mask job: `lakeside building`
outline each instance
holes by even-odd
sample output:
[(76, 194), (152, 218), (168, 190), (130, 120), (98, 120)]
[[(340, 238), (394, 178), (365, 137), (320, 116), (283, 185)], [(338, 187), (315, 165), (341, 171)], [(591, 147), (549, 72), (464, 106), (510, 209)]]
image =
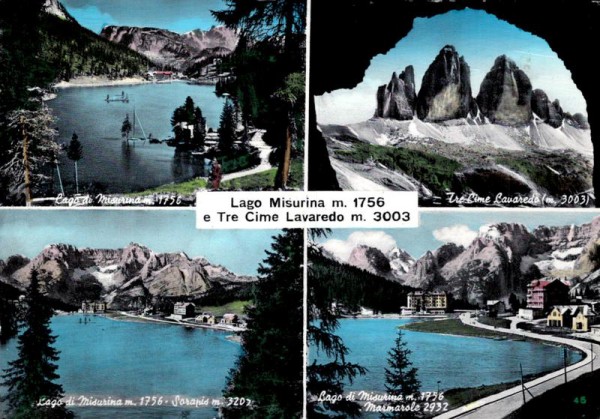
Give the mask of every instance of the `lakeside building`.
[(211, 313), (205, 312), (198, 316), (195, 319), (197, 323), (213, 325), (216, 323), (216, 319), (214, 315)]
[(175, 319), (181, 320), (185, 318), (194, 317), (195, 315), (195, 304), (188, 302), (177, 302), (174, 306), (173, 314), (171, 317)]
[(506, 307), (504, 302), (499, 300), (488, 300), (486, 304), (487, 312), (488, 310), (488, 315), (494, 317), (498, 315), (498, 314), (502, 314), (506, 312)]
[(105, 312), (107, 307), (105, 302), (97, 301), (96, 302), (84, 301), (83, 303), (82, 301), (81, 311), (84, 313), (103, 313)]
[(558, 280), (543, 280), (535, 280), (529, 283), (527, 287), (527, 309), (533, 310), (534, 314), (534, 317), (538, 317), (549, 310), (552, 306), (569, 304), (569, 286)]
[(231, 313), (228, 313), (224, 314), (220, 322), (221, 324), (232, 325), (236, 325), (238, 322), (238, 316), (235, 314)]
[(447, 310), (447, 296), (445, 292), (430, 292), (417, 291), (411, 292), (407, 295), (407, 306), (402, 308), (402, 315), (410, 315), (415, 313), (444, 314)]
[(552, 309), (547, 317), (547, 327), (558, 327), (569, 328), (575, 331), (582, 332), (589, 332), (592, 324), (595, 323), (597, 316), (590, 306), (586, 305), (559, 305), (552, 308)]
[(151, 81), (160, 81), (171, 80), (177, 77), (176, 73), (172, 71), (148, 71), (147, 74), (147, 78)]

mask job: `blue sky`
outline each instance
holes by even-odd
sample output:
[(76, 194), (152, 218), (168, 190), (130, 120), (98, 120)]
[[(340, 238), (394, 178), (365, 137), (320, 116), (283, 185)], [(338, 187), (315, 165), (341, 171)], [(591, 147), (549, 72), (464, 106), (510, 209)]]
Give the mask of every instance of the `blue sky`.
[(2, 210), (0, 212), (0, 260), (14, 254), (22, 254), (30, 258), (36, 256), (46, 245), (54, 243), (65, 243), (80, 247), (103, 248), (121, 248), (132, 242), (142, 244), (157, 252), (176, 252), (183, 251), (190, 257), (203, 256), (213, 263), (222, 265), (234, 272), (240, 274), (255, 275), (259, 263), (266, 257), (265, 250), (270, 249), (271, 237), (277, 234), (277, 230), (199, 230), (195, 228), (195, 211), (191, 210), (148, 211), (144, 210)]
[(415, 258), (419, 258), (428, 250), (433, 251), (448, 241), (464, 245), (470, 243), (482, 226), (502, 222), (519, 223), (523, 224), (531, 231), (541, 225), (550, 226), (579, 225), (591, 222), (594, 217), (600, 216), (600, 212), (596, 210), (559, 210), (499, 211), (487, 209), (472, 211), (420, 211), (419, 217), (420, 227), (415, 229), (350, 230), (346, 229), (339, 229), (333, 230), (331, 235), (320, 242), (325, 244), (325, 248), (343, 257), (357, 244), (365, 244), (379, 248), (383, 251), (390, 250), (394, 245), (406, 251)]
[[(464, 56), (471, 69), (471, 83), (474, 96), (478, 93), (480, 85), (485, 75), (491, 68), (496, 57), (504, 54), (515, 61), (518, 66), (528, 74), (534, 88), (542, 88), (552, 100), (558, 98), (563, 108), (572, 113), (580, 112), (587, 115), (585, 100), (573, 82), (570, 73), (556, 54), (543, 39), (522, 30), (483, 11), (465, 9), (431, 17), (415, 19), (412, 31), (387, 53), (373, 58), (362, 83), (353, 89), (342, 89), (316, 98), (318, 122), (343, 124), (364, 121), (373, 116), (376, 105), (376, 92), (378, 86), (388, 83), (394, 70), (399, 74), (408, 65), (414, 65), (417, 91), (420, 87), (423, 74), (442, 48), (447, 44), (454, 45), (460, 55)], [(364, 42), (376, 42), (371, 39)]]
[(101, 31), (104, 26), (109, 25), (156, 27), (181, 33), (197, 29), (207, 29), (217, 24), (209, 11), (225, 9), (225, 3), (221, 0), (60, 0), (73, 17), (83, 26), (97, 33)]

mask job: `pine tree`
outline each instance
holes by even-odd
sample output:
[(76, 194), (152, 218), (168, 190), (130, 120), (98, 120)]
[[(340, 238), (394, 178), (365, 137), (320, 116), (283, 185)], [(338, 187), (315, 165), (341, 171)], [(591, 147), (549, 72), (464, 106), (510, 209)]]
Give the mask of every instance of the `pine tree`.
[[(410, 358), (411, 351), (406, 347), (406, 343), (403, 339), (403, 332), (399, 328), (394, 346), (388, 353), (389, 356), (388, 361), (389, 368), (385, 368), (385, 372), (386, 382), (385, 387), (389, 395), (397, 396), (399, 401), (388, 403), (391, 406), (400, 406), (408, 404), (404, 401), (400, 401), (400, 397), (405, 398), (414, 394), (415, 400), (419, 400), (416, 396), (419, 391), (420, 385), (417, 375), (417, 369), (413, 367)], [(383, 418), (398, 418), (406, 419), (416, 417), (414, 412), (403, 412), (400, 411), (382, 415)]]
[(286, 188), (292, 154), (292, 143), (298, 136), (299, 120), (305, 111), (298, 106), (303, 100), (290, 102), (276, 94), (289, 88), (290, 78), (304, 77), (304, 49), (306, 21), (306, 0), (273, 0), (268, 2), (237, 0), (225, 0), (226, 9), (212, 12), (216, 19), (228, 27), (236, 29), (241, 36), (237, 48), (229, 59), (230, 67), (234, 69), (236, 77), (224, 87), (239, 100), (242, 116), (245, 126), (250, 118), (256, 118), (256, 125), (266, 129), (264, 140), (275, 148), (274, 153), (279, 167), (274, 187)]
[(13, 2), (9, 0), (0, 0), (0, 45), (2, 46), (0, 56), (0, 92), (2, 92), (2, 99), (0, 103), (0, 123), (4, 122), (4, 118), (12, 111), (19, 109), (33, 109), (39, 106), (37, 102), (28, 100), (35, 94), (27, 90), (31, 87), (44, 85), (51, 80), (41, 77), (40, 64), (38, 60), (41, 47), (41, 42), (39, 30), (44, 0), (22, 0), (18, 2)]
[(298, 132), (295, 115), (302, 115), (304, 110), (297, 108), (303, 105), (304, 100), (305, 80), (304, 73), (293, 73), (286, 78), (284, 87), (275, 92), (274, 97), (278, 99), (284, 111), (287, 115), (287, 120), (285, 126), (285, 141), (281, 148), (277, 174), (275, 180), (275, 187), (285, 189), (287, 186), (292, 156), (292, 148), (298, 137)]
[(7, 136), (5, 146), (0, 152), (2, 155), (0, 169), (0, 202), (13, 205), (22, 205), (28, 196), (45, 194), (50, 187), (50, 176), (48, 176), (59, 149), (58, 145), (54, 140), (56, 136), (55, 120), (47, 107), (43, 107), (34, 111), (20, 110), (12, 112), (7, 116), (7, 124), (3, 131)]
[(54, 382), (60, 377), (56, 374), (59, 352), (52, 347), (57, 337), (52, 335), (49, 324), (53, 311), (39, 291), (38, 273), (32, 269), (31, 276), (31, 281), (27, 289), (26, 300), (28, 305), (25, 315), (25, 328), (18, 338), (18, 359), (11, 361), (3, 376), (4, 380), (3, 385), (8, 386), (8, 395), (4, 398), (8, 403), (8, 412), (11, 418), (18, 419), (60, 419), (73, 417), (72, 413), (63, 406), (40, 406), (38, 402), (60, 400), (63, 395), (63, 390), (61, 385)]
[(218, 129), (219, 141), (219, 148), (225, 155), (232, 151), (234, 142), (236, 139), (236, 124), (234, 107), (230, 100), (227, 100), (223, 108), (220, 119), (220, 125)]
[[(351, 417), (360, 417), (360, 406), (355, 402), (344, 399), (335, 403), (326, 402), (319, 402), (318, 397), (322, 394), (333, 396), (343, 395), (345, 382), (351, 382), (356, 376), (366, 373), (366, 369), (358, 364), (347, 362), (346, 357), (349, 352), (342, 339), (334, 333), (339, 325), (336, 314), (332, 308), (334, 302), (339, 301), (336, 297), (336, 287), (331, 286), (336, 279), (334, 275), (322, 275), (323, 271), (314, 268), (313, 261), (321, 256), (321, 248), (314, 243), (309, 245), (308, 252), (309, 263), (308, 270), (308, 327), (307, 336), (309, 348), (318, 355), (325, 356), (327, 361), (314, 360), (307, 368), (307, 417), (312, 418)], [(313, 240), (326, 234), (326, 230), (312, 229), (311, 233)]]
[(83, 156), (83, 149), (81, 143), (78, 139), (78, 135), (75, 133), (73, 133), (71, 141), (67, 149), (67, 156), (70, 160), (74, 161), (75, 167), (76, 192), (79, 193), (78, 184), (78, 162)]
[(303, 351), (302, 329), (303, 321), (303, 230), (287, 230), (273, 238), (272, 251), (267, 251), (267, 257), (259, 267), (260, 278), (254, 290), (254, 304), (246, 312), (248, 319), (248, 328), (242, 335), (242, 353), (228, 379), (228, 386), (224, 393), (226, 397), (242, 397), (253, 401), (254, 407), (229, 407), (223, 411), (225, 418), (299, 418), (302, 414), (303, 383), (302, 379)]

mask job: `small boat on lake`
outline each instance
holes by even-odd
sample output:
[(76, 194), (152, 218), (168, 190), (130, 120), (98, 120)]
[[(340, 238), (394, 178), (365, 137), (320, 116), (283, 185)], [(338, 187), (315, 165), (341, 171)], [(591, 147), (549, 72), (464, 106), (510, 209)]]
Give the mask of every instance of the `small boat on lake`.
[(121, 95), (119, 95), (111, 96), (107, 94), (105, 101), (108, 103), (113, 102), (120, 102), (127, 103), (129, 102), (129, 98), (127, 94), (123, 91), (122, 90)]

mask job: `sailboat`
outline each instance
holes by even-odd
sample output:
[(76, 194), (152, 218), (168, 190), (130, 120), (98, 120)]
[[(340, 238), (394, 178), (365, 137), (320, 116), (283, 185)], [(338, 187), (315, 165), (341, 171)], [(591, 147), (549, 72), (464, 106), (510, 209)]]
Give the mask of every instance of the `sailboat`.
[[(145, 142), (147, 139), (147, 137), (144, 130), (140, 120), (137, 116), (136, 111), (134, 106), (133, 117), (132, 130), (132, 136), (127, 138), (127, 141), (141, 141)], [(136, 124), (136, 119), (139, 124), (143, 135), (142, 137), (137, 137), (135, 136)]]

